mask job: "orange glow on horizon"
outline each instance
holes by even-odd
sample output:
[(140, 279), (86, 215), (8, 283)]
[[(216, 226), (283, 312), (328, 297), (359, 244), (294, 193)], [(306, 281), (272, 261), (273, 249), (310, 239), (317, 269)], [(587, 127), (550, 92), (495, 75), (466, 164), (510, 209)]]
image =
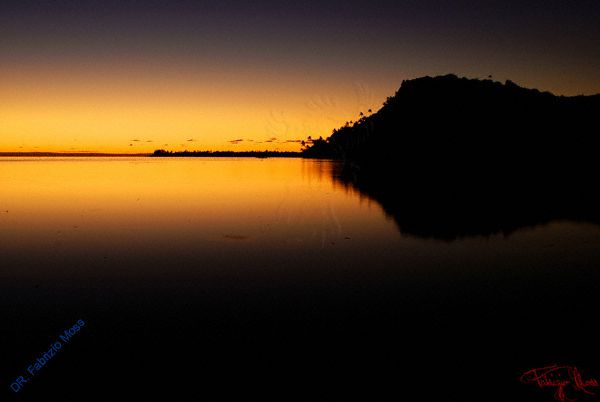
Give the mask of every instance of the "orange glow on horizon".
[(327, 136), (346, 121), (356, 119), (359, 112), (377, 108), (385, 98), (383, 91), (377, 97), (372, 91), (362, 97), (352, 85), (342, 87), (327, 83), (295, 81), (284, 82), (257, 74), (256, 79), (219, 72), (198, 73), (166, 71), (151, 73), (142, 69), (130, 71), (101, 69), (62, 71), (48, 67), (44, 70), (4, 68), (0, 92), (0, 152), (91, 152), (146, 153), (159, 149), (176, 150), (230, 150), (234, 151), (263, 150), (300, 151), (300, 141), (309, 137)]
[[(360, 112), (379, 109), (386, 98), (394, 94), (403, 79), (424, 75), (408, 71), (395, 71), (386, 76), (353, 71), (304, 70), (300, 67), (274, 65), (270, 70), (258, 65), (239, 66), (219, 64), (219, 59), (205, 65), (190, 65), (173, 61), (124, 59), (120, 60), (69, 60), (8, 62), (0, 66), (0, 152), (69, 152), (150, 153), (157, 149), (171, 150), (256, 151), (270, 150), (300, 151), (300, 141), (309, 137), (326, 137), (347, 121), (356, 120)], [(529, 76), (510, 71), (510, 78), (521, 76), (522, 80), (515, 79), (519, 85), (553, 91), (557, 94), (572, 94), (573, 88), (567, 86), (561, 91), (547, 86), (547, 82), (557, 82), (550, 76), (536, 75)], [(583, 87), (585, 83), (579, 82), (573, 87)]]

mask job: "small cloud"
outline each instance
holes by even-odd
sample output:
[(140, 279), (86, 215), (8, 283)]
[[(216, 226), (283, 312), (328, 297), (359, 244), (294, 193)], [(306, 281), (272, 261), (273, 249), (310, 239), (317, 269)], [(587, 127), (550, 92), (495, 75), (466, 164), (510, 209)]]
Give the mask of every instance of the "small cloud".
[(130, 141), (134, 142), (138, 142), (141, 140), (137, 139), (133, 139)]
[(283, 142), (287, 143), (300, 143), (303, 141), (301, 140), (287, 140)]
[(276, 137), (272, 137), (268, 140), (273, 141), (277, 140), (277, 138)]
[(196, 140), (192, 138), (191, 138), (186, 140), (189, 142), (193, 142)]
[(154, 142), (151, 140), (146, 140), (147, 144), (148, 143)]
[(227, 141), (232, 144), (237, 144), (245, 140), (241, 139), (235, 139), (237, 140), (233, 140)]

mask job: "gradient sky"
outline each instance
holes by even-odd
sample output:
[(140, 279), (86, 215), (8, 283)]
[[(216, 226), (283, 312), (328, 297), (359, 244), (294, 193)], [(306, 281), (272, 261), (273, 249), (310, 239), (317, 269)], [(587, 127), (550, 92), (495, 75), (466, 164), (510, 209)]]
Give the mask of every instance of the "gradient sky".
[(299, 150), (298, 139), (330, 134), (331, 130), (370, 108), (377, 110), (387, 96), (394, 94), (403, 79), (450, 73), (476, 78), (510, 79), (522, 85), (567, 95), (600, 93), (600, 0), (491, 1), (326, 1), (322, 0), (214, 1), (9, 1), (0, 1), (0, 151), (61, 151), (148, 152), (160, 148), (170, 149)]

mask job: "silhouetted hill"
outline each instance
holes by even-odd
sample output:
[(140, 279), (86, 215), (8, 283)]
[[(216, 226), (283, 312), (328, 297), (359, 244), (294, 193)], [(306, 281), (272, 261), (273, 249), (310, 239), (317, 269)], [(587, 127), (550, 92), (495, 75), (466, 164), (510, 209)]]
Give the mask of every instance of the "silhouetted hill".
[(395, 95), (388, 98), (381, 109), (372, 115), (363, 117), (357, 122), (337, 129), (325, 142), (318, 142), (304, 152), (305, 156), (326, 156), (372, 163), (393, 161), (397, 162), (419, 160), (424, 164), (440, 165), (441, 161), (447, 161), (454, 165), (459, 161), (457, 156), (465, 157), (470, 161), (481, 160), (486, 166), (497, 160), (507, 165), (507, 156), (516, 156), (520, 159), (512, 162), (529, 161), (533, 157), (542, 157), (542, 151), (554, 151), (565, 157), (567, 150), (581, 150), (597, 131), (592, 131), (600, 109), (600, 95), (569, 97), (555, 96), (550, 93), (520, 87), (508, 80), (505, 84), (488, 80), (479, 80), (459, 78), (453, 74), (434, 78), (428, 77), (404, 81)]
[(600, 95), (571, 97), (555, 96), (547, 92), (523, 88), (509, 81), (504, 84), (487, 80), (474, 80), (449, 75), (432, 78), (428, 77), (403, 82), (401, 88), (375, 113), (337, 130), (327, 139), (314, 141), (314, 145), (304, 151), (304, 156), (338, 158), (345, 162), (337, 178), (379, 201), (396, 220), (401, 230), (418, 235), (449, 238), (465, 235), (505, 232), (524, 226), (560, 219), (574, 219), (600, 222), (595, 188), (599, 169), (597, 120), (600, 115)]

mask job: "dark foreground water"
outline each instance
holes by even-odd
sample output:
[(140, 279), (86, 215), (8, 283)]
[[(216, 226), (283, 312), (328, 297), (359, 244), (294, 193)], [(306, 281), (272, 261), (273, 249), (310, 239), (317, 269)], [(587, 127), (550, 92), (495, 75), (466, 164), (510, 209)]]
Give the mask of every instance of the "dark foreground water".
[[(157, 397), (163, 400), (279, 400), (552, 401), (556, 387), (520, 383), (523, 372), (553, 364), (579, 369), (584, 381), (600, 377), (598, 314), (600, 295), (600, 227), (591, 223), (560, 221), (520, 228), (512, 233), (439, 240), (402, 233), (377, 202), (332, 178), (333, 162), (295, 159), (7, 158), (0, 159), (0, 382), (3, 400), (41, 401), (142, 400)], [(600, 392), (591, 382), (577, 390), (572, 370), (565, 389), (567, 397), (590, 401), (600, 397), (583, 392)], [(64, 332), (80, 320), (85, 324), (65, 338)]]

